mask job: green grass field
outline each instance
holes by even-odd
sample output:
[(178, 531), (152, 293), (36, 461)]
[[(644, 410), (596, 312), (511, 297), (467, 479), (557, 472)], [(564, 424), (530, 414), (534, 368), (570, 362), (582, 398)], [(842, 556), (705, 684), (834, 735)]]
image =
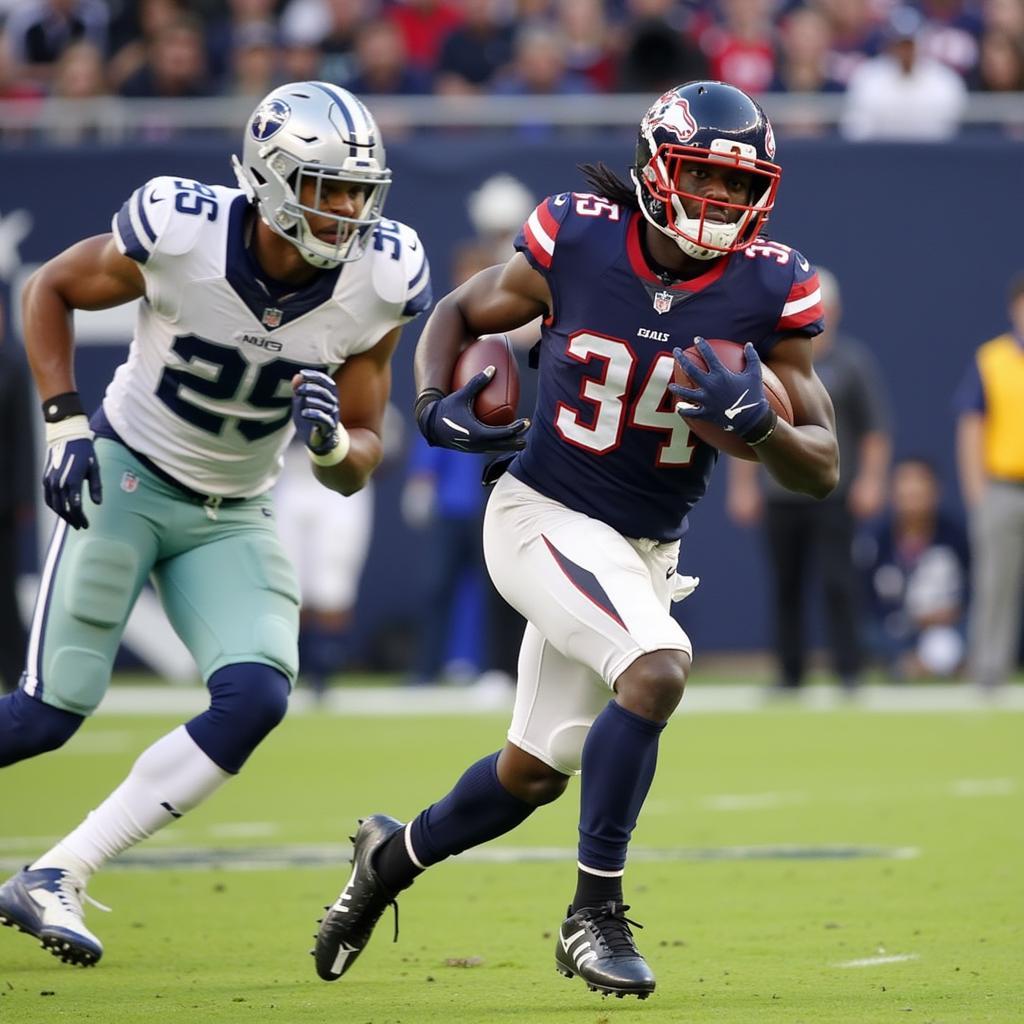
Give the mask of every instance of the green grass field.
[[(485, 851), (492, 860), (455, 860), (429, 871), (401, 900), (400, 942), (392, 944), (389, 914), (355, 969), (337, 984), (319, 982), (307, 954), (321, 905), (333, 899), (347, 876), (346, 839), (358, 814), (382, 810), (405, 818), (445, 791), (466, 763), (501, 744), (506, 716), (345, 718), (315, 714), (291, 716), (254, 757), (246, 771), (204, 806), (96, 877), (89, 891), (114, 912), (89, 911), (88, 920), (107, 945), (104, 961), (92, 971), (66, 967), (13, 929), (0, 929), (0, 1022), (39, 1022), (337, 1022), (347, 1024), (485, 1024), (512, 1020), (538, 1024), (627, 1024), (632, 1021), (809, 1024), (1022, 1022), (1024, 1014), (1024, 717), (1008, 712), (872, 714), (852, 708), (825, 713), (773, 707), (760, 713), (680, 715), (665, 733), (658, 776), (633, 842), (636, 856), (626, 876), (631, 915), (646, 925), (637, 940), (658, 975), (658, 991), (647, 1001), (605, 999), (555, 974), (554, 933), (573, 890), (577, 788)], [(35, 856), (73, 825), (122, 777), (134, 753), (178, 720), (105, 715), (92, 720), (62, 752), (0, 772), (0, 857), (6, 871)]]

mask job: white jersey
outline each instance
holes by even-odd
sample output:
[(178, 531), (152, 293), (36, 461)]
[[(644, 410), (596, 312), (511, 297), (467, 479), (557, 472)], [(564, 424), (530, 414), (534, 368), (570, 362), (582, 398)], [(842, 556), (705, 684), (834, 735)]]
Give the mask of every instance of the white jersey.
[(261, 272), (245, 242), (248, 202), (239, 190), (171, 177), (156, 177), (129, 197), (113, 220), (113, 236), (121, 252), (139, 262), (146, 286), (127, 360), (116, 371), (102, 402), (105, 416), (124, 443), (185, 486), (206, 496), (250, 497), (268, 490), (280, 471), (282, 454), (294, 432), (291, 416), (291, 377), (303, 367), (332, 373), (351, 356), (369, 350), (390, 331), (425, 311), (431, 302), (429, 265), (422, 245), (413, 229), (392, 220), (380, 223), (364, 258), (321, 273), (308, 285), (290, 291)]

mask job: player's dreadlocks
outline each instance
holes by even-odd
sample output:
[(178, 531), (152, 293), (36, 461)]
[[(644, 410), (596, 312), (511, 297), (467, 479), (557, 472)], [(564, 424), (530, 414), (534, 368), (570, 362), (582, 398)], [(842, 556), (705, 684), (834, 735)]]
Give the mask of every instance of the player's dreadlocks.
[(578, 166), (589, 184), (596, 193), (624, 207), (632, 209), (639, 209), (639, 204), (633, 187), (625, 182), (620, 176), (601, 161), (596, 164), (582, 164)]

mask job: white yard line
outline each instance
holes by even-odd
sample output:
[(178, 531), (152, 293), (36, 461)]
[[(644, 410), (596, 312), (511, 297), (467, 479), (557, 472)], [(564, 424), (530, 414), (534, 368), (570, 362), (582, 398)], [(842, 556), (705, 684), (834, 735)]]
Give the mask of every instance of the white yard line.
[(885, 955), (852, 960), (832, 965), (838, 968), (864, 968), (911, 961), (919, 959), (919, 954), (912, 953), (908, 954)]
[[(680, 707), (679, 714), (770, 712), (775, 709), (796, 709), (816, 713), (847, 709), (876, 713), (998, 711), (1024, 712), (1024, 686), (1009, 686), (990, 696), (967, 684), (942, 684), (903, 686), (866, 686), (852, 698), (847, 698), (837, 688), (823, 685), (809, 686), (794, 699), (775, 700), (765, 686), (752, 684), (719, 684), (703, 686), (695, 680)], [(508, 713), (512, 704), (512, 694), (488, 688), (468, 687), (339, 687), (330, 691), (322, 704), (317, 705), (306, 691), (300, 689), (292, 697), (290, 714), (319, 713), (346, 716)], [(119, 686), (114, 682), (97, 713), (192, 715), (205, 709), (209, 702), (205, 688), (198, 685)]]

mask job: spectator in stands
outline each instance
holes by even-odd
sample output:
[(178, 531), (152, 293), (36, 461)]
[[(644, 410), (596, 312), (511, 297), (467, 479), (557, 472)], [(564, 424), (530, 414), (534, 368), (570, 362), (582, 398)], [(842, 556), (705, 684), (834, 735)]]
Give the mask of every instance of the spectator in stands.
[(32, 522), (36, 487), (35, 480), (32, 393), (32, 385), (25, 360), (20, 350), (5, 342), (5, 310), (0, 303), (0, 435), (4, 440), (0, 447), (0, 693), (16, 689), (23, 668), (26, 646), (26, 633), (17, 600), (17, 590), (20, 531)]
[(119, 91), (122, 84), (142, 69), (146, 62), (154, 40), (161, 31), (172, 27), (182, 18), (189, 15), (185, 0), (139, 0), (138, 4), (124, 4), (111, 26), (111, 51), (113, 55), (108, 63), (107, 78), (114, 92)]
[(982, 35), (978, 63), (968, 81), (971, 90), (982, 92), (1024, 92), (1024, 37), (1017, 38), (1000, 29), (989, 29)]
[(844, 90), (844, 84), (830, 75), (830, 49), (832, 36), (829, 22), (818, 9), (811, 7), (797, 7), (784, 17), (780, 23), (778, 38), (779, 50), (776, 61), (775, 75), (770, 86), (771, 92), (804, 93), (838, 93)]
[(895, 679), (915, 679), (927, 676), (950, 677), (958, 672), (964, 660), (968, 552), (966, 536), (961, 525), (940, 509), (940, 488), (936, 469), (926, 458), (912, 457), (899, 460), (892, 474), (890, 511), (884, 520), (858, 542), (858, 560), (865, 573), (869, 593), (870, 623), (869, 634), (874, 651)]
[[(507, 72), (496, 81), (493, 90), (494, 94), (512, 96), (563, 95), (583, 94), (592, 91), (587, 79), (566, 68), (564, 38), (558, 30), (540, 23), (520, 27), (515, 39), (513, 63)], [(539, 118), (534, 120), (524, 120), (518, 126), (519, 134), (534, 139), (550, 136), (553, 127)]]
[(250, 22), (236, 26), (232, 36), (232, 48), (229, 55), (230, 71), (226, 92), (234, 95), (257, 98), (266, 94), (282, 81), (281, 66), (278, 57), (280, 52), (276, 28), (272, 22)]
[(616, 62), (610, 44), (609, 26), (605, 14), (605, 3), (601, 0), (563, 0), (559, 5), (559, 16), (558, 23), (565, 39), (567, 68), (573, 73), (586, 78), (593, 91), (608, 92), (615, 88)]
[(977, 64), (979, 56), (979, 41), (984, 28), (981, 5), (973, 0), (917, 0), (916, 6), (926, 20), (926, 27), (921, 40), (922, 51), (928, 56), (950, 67), (963, 77), (969, 76)]
[[(708, 63), (704, 54), (687, 33), (666, 15), (656, 14), (648, 10), (649, 5), (641, 0), (630, 0), (629, 9), (633, 17), (625, 27), (617, 76), (620, 91), (659, 94), (681, 82), (708, 78)], [(667, 3), (659, 6), (671, 8), (675, 5)]]
[(137, 98), (186, 98), (212, 95), (213, 89), (208, 76), (202, 23), (194, 16), (185, 16), (158, 31), (150, 44), (147, 63), (122, 84), (120, 91), (123, 96)]
[(495, 78), (511, 61), (513, 49), (513, 29), (505, 14), (502, 0), (471, 0), (465, 4), (465, 20), (446, 36), (441, 46), (435, 82), (435, 91), (442, 94), (471, 94), (488, 91)]
[(399, 0), (387, 10), (386, 15), (398, 28), (403, 38), (410, 63), (422, 72), (430, 74), (437, 65), (443, 41), (450, 32), (460, 25), (463, 19), (463, 12), (459, 5), (441, 0)]
[(956, 394), (955, 405), (958, 413), (957, 452), (962, 497), (968, 511), (972, 570), (972, 596), (969, 617), (969, 655), (974, 681), (987, 690), (1005, 683), (1016, 665), (1024, 605), (1024, 271), (1011, 280), (1008, 297), (1010, 330), (980, 345)]
[(103, 53), (107, 49), (108, 13), (106, 5), (100, 0), (30, 0), (15, 7), (4, 26), (4, 32), (13, 62), (20, 75), (47, 84), (52, 78), (61, 54), (73, 43), (84, 40), (89, 41)]
[(884, 381), (871, 352), (863, 344), (838, 332), (841, 316), (841, 295), (834, 275), (819, 266), (821, 298), (825, 308), (825, 331), (813, 340), (814, 369), (831, 397), (834, 408), (842, 471), (838, 486), (826, 499), (817, 502), (781, 488), (757, 463), (731, 459), (726, 507), (731, 518), (742, 527), (761, 523), (773, 584), (772, 605), (776, 619), (775, 650), (779, 670), (778, 688), (793, 691), (802, 684), (808, 654), (803, 622), (814, 568), (824, 588), (824, 608), (833, 669), (847, 690), (857, 685), (863, 665), (861, 578), (852, 557), (856, 525), (877, 516), (882, 510), (891, 449)]
[(920, 52), (919, 41), (924, 25), (921, 15), (911, 7), (898, 7), (891, 13), (886, 31), (884, 52), (861, 65), (850, 79), (840, 126), (845, 137), (852, 140), (891, 139), (924, 141), (948, 139), (956, 134), (966, 105), (966, 88), (962, 79), (955, 71)]
[(987, 30), (1002, 30), (1015, 39), (1024, 40), (1024, 0), (984, 0), (983, 11), (983, 22)]
[(811, 0), (811, 5), (822, 12), (828, 21), (831, 31), (831, 38), (829, 62), (829, 77), (847, 85), (856, 69), (871, 55), (876, 54), (879, 29), (877, 16), (871, 0)]
[[(262, 95), (274, 87), (274, 72), (261, 75), (257, 65), (264, 65), (268, 62), (260, 51), (267, 46), (273, 48), (277, 46), (276, 0), (226, 0), (226, 11), (220, 16), (212, 19), (206, 28), (206, 42), (210, 76), (214, 81), (227, 84), (226, 91), (244, 95)], [(256, 87), (256, 82), (262, 78), (267, 85)], [(239, 50), (244, 52), (239, 60)]]
[(403, 35), (393, 21), (385, 19), (373, 19), (358, 29), (355, 48), (355, 64), (353, 77), (344, 83), (345, 87), (359, 95), (421, 95), (431, 92), (430, 75), (408, 62)]
[(772, 18), (772, 0), (719, 0), (720, 19), (701, 34), (699, 41), (710, 62), (710, 78), (733, 84), (751, 94), (762, 93), (768, 89), (775, 75), (775, 42)]
[(66, 118), (63, 122), (50, 128), (46, 134), (46, 141), (66, 145), (77, 145), (86, 144), (96, 136), (96, 125), (93, 115), (97, 107), (116, 102), (109, 95), (108, 85), (105, 76), (105, 64), (102, 53), (91, 43), (83, 40), (67, 48), (60, 56), (52, 83), (51, 94), (54, 98), (79, 102), (92, 101), (84, 110), (80, 106), (73, 117)]
[[(281, 16), (281, 32), (288, 46), (303, 50), (308, 59), (310, 49), (315, 47), (319, 54), (319, 66), (309, 78), (337, 82), (347, 81), (355, 72), (354, 53), (356, 36), (361, 25), (377, 15), (379, 4), (374, 0), (290, 0)], [(294, 53), (289, 62), (289, 72), (298, 67), (298, 58)]]

